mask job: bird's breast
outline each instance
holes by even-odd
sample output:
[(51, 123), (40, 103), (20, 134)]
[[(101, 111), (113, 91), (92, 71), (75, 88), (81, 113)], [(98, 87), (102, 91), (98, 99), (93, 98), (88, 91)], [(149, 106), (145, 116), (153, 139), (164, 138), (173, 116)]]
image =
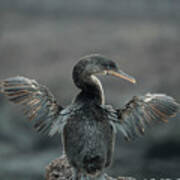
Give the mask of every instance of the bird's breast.
[[(80, 111), (76, 113), (68, 119), (67, 123), (64, 128), (63, 136), (64, 140), (64, 148), (66, 153), (69, 160), (72, 165), (80, 168), (84, 169), (86, 165), (86, 171), (92, 171), (96, 169), (99, 169), (105, 165), (107, 157), (106, 156), (108, 152), (108, 148), (111, 148), (112, 143), (113, 139), (113, 135), (112, 128), (106, 116), (100, 111), (101, 112), (97, 111), (95, 113), (95, 110), (91, 108), (87, 109), (88, 108), (85, 109)], [(91, 162), (89, 166), (87, 167), (88, 162)]]

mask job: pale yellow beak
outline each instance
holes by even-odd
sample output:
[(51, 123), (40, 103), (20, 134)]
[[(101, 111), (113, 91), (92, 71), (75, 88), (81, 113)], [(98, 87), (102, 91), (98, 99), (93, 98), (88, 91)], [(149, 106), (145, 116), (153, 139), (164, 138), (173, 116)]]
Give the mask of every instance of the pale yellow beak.
[(134, 84), (136, 83), (136, 82), (135, 78), (127, 74), (122, 71), (119, 70), (118, 72), (110, 70), (109, 69), (106, 73), (110, 75), (118, 77), (126, 80)]

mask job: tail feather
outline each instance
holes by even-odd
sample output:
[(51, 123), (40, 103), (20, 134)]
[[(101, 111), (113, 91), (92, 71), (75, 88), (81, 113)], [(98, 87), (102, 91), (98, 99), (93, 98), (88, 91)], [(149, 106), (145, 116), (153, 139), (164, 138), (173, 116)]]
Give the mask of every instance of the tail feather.
[(104, 160), (102, 156), (98, 155), (93, 155), (95, 156), (90, 155), (86, 155), (83, 160), (83, 163), (84, 169), (87, 173), (88, 174), (93, 175), (91, 176), (95, 176), (101, 173), (104, 167)]

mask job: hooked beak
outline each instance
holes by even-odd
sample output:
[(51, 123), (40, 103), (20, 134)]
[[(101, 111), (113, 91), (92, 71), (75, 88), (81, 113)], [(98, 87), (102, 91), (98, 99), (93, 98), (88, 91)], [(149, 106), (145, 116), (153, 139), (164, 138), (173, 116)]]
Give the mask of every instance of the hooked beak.
[(116, 71), (108, 70), (106, 73), (110, 75), (118, 77), (126, 80), (134, 84), (136, 83), (136, 82), (135, 78), (131, 76), (120, 70), (119, 69), (116, 73)]

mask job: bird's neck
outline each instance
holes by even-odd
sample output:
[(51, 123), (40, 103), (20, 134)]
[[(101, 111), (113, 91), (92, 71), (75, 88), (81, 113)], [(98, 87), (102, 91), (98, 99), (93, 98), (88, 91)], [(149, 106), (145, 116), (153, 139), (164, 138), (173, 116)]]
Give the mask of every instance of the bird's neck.
[(87, 76), (85, 76), (85, 77), (80, 75), (77, 77), (76, 75), (76, 78), (73, 78), (76, 86), (81, 89), (81, 91), (77, 96), (75, 100), (76, 101), (78, 101), (86, 103), (95, 103), (99, 105), (104, 104), (104, 92), (101, 83), (97, 77), (93, 75)]

